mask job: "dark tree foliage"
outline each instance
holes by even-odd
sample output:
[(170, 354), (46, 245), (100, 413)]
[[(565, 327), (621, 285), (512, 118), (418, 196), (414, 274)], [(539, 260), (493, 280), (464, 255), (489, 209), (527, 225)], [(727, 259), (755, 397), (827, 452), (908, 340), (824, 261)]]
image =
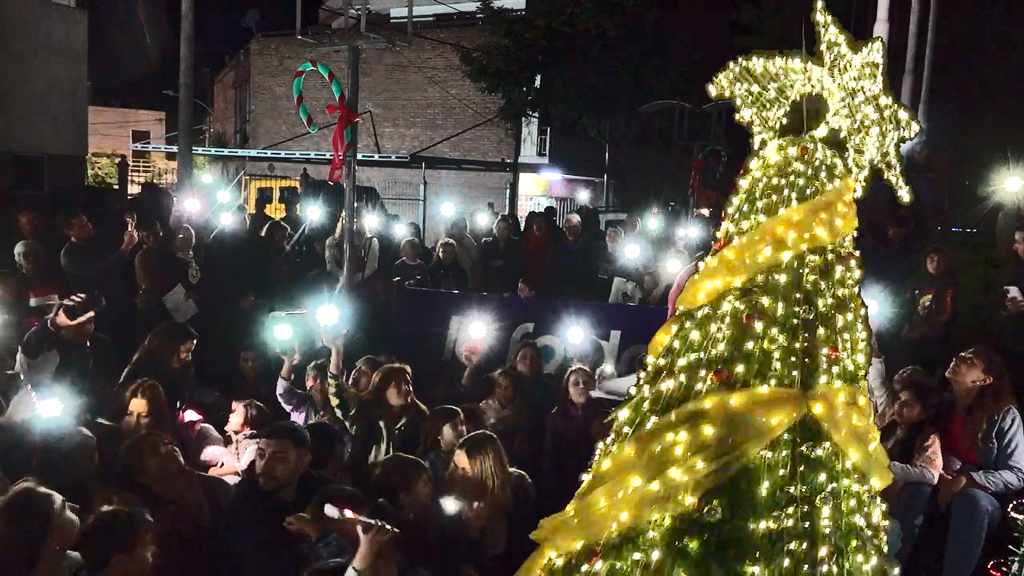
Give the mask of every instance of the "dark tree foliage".
[(700, 18), (691, 18), (678, 0), (550, 0), (529, 3), (525, 14), (514, 14), (486, 0), (482, 5), (483, 23), (489, 33), (476, 50), (460, 50), (460, 57), (469, 78), (480, 86), (484, 93), (501, 97), (501, 117), (512, 126), (523, 114), (542, 115), (563, 124), (574, 125), (594, 134), (603, 133), (604, 120), (623, 111), (630, 111), (659, 98), (692, 101), (702, 97), (705, 78), (696, 77), (694, 70), (703, 53), (695, 31), (700, 28)]

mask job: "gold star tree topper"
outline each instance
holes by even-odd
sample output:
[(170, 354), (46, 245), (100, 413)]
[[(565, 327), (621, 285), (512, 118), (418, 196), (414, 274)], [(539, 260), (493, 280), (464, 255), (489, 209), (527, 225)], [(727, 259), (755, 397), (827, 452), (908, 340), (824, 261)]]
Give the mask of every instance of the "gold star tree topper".
[(826, 101), (828, 110), (822, 123), (806, 136), (823, 140), (831, 134), (838, 135), (844, 146), (843, 158), (860, 190), (873, 166), (877, 167), (885, 178), (896, 190), (899, 200), (906, 205), (913, 198), (903, 175), (900, 145), (913, 138), (921, 129), (910, 111), (895, 99), (887, 84), (885, 74), (885, 48), (881, 39), (876, 38), (864, 43), (856, 43), (826, 9), (824, 0), (816, 0), (814, 17), (819, 55), (816, 59), (801, 55), (752, 55), (730, 62), (707, 87), (711, 97), (733, 99), (736, 110), (735, 120), (751, 129), (755, 149), (759, 149), (764, 142), (782, 137), (780, 131), (787, 121), (792, 103), (816, 94)]

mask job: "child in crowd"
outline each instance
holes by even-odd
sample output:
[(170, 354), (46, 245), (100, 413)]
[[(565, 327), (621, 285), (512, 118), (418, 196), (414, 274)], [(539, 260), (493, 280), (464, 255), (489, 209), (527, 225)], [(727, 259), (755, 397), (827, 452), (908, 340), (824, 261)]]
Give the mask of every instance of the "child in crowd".
[(494, 374), (492, 379), (493, 385), (492, 395), (480, 403), (480, 407), (483, 412), (487, 428), (493, 431), (515, 415), (517, 406), (524, 400), (521, 388), (521, 380), (513, 369), (505, 368)]
[(463, 268), (457, 260), (457, 248), (455, 242), (449, 238), (444, 238), (439, 242), (435, 259), (429, 268), (430, 287), (436, 290), (451, 291), (463, 291), (467, 289), (469, 284), (468, 272)]
[(877, 355), (872, 361), (868, 374), (869, 391), (875, 408), (876, 422), (881, 431), (881, 441), (891, 460), (890, 467), (894, 475), (894, 484), (883, 491), (882, 496), (891, 506), (895, 504), (901, 486), (909, 482), (935, 485), (943, 471), (942, 449), (935, 423), (936, 418), (945, 412), (949, 397), (921, 368), (914, 366), (902, 369), (894, 378), (891, 387), (885, 382), (884, 362)]
[(535, 298), (537, 294), (537, 288), (535, 282), (530, 278), (524, 277), (519, 280), (517, 294), (520, 299), (524, 299)]
[(411, 287), (429, 287), (429, 274), (426, 264), (418, 259), (421, 252), (421, 246), (418, 238), (407, 238), (402, 241), (400, 250), (403, 257), (394, 264), (393, 276), (397, 285)]
[(431, 411), (424, 424), (423, 433), (418, 455), (426, 464), (430, 472), (431, 479), (436, 487), (440, 487), (450, 466), (456, 445), (467, 435), (465, 419), (463, 413), (459, 408), (452, 406), (440, 406)]

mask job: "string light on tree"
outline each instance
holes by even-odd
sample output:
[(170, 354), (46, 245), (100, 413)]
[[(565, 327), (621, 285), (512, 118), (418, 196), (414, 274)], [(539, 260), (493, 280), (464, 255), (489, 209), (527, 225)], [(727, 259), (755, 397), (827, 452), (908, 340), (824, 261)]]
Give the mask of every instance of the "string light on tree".
[[(911, 198), (902, 173), (900, 145), (915, 135), (919, 126), (886, 88), (881, 41), (856, 46), (826, 9), (823, 0), (816, 0), (814, 14), (819, 57), (753, 55), (730, 63), (708, 87), (713, 97), (733, 100), (737, 120), (751, 130), (755, 148), (727, 208), (714, 248), (674, 302), (676, 313), (652, 340), (631, 399), (617, 411), (612, 432), (598, 447), (582, 488), (564, 511), (544, 520), (533, 535), (541, 546), (519, 574), (864, 574), (887, 574), (885, 512), (876, 492), (892, 480), (863, 382), (870, 353), (867, 313), (860, 296), (861, 267), (854, 243), (857, 221), (855, 202), (872, 168), (877, 168), (905, 203)], [(794, 136), (782, 131), (811, 96), (823, 98), (829, 108), (820, 124)]]

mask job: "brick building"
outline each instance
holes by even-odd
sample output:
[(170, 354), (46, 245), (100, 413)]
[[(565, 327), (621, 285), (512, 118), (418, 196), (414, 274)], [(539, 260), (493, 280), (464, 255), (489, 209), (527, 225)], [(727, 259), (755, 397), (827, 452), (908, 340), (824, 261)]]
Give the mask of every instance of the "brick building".
[[(464, 76), (453, 45), (473, 45), (481, 31), (475, 20), (459, 25), (448, 26), (417, 24), (416, 34), (408, 45), (402, 23), (383, 32), (385, 42), (362, 48), (359, 103), (361, 111), (372, 110), (372, 124), (368, 115), (360, 122), (359, 145), (360, 153), (411, 154), (495, 115), (499, 102), (482, 94)], [(227, 146), (259, 149), (306, 132), (293, 104), (292, 76), (300, 63), (313, 58), (328, 65), (344, 83), (348, 76), (348, 57), (340, 42), (349, 32), (338, 29), (338, 18), (327, 18), (315, 41), (290, 35), (257, 37), (218, 74), (214, 83), (214, 135), (225, 138)], [(389, 209), (412, 221), (418, 208), (421, 176), (427, 180), (425, 206), (427, 240), (438, 238), (442, 226), (439, 208), (445, 202), (453, 202), (466, 217), (492, 203), (497, 212), (505, 211), (511, 176), (508, 172), (472, 172), (369, 167), (358, 168), (358, 183), (377, 187)], [(512, 133), (499, 121), (493, 121), (430, 149), (429, 155), (476, 160), (511, 161), (514, 149)], [(314, 72), (305, 76), (304, 99), (317, 124), (324, 125), (332, 121), (323, 111), (332, 101), (329, 85)], [(287, 150), (331, 151), (331, 128), (276, 147)], [(327, 167), (277, 163), (273, 172), (275, 178), (297, 178), (305, 167), (314, 178), (326, 178)], [(370, 2), (373, 20), (389, 28), (393, 1)], [(247, 171), (254, 179), (271, 171), (266, 163), (250, 163)], [(226, 179), (239, 171), (239, 164), (223, 164)], [(418, 15), (431, 8), (417, 5)], [(298, 185), (285, 180), (282, 185)]]

